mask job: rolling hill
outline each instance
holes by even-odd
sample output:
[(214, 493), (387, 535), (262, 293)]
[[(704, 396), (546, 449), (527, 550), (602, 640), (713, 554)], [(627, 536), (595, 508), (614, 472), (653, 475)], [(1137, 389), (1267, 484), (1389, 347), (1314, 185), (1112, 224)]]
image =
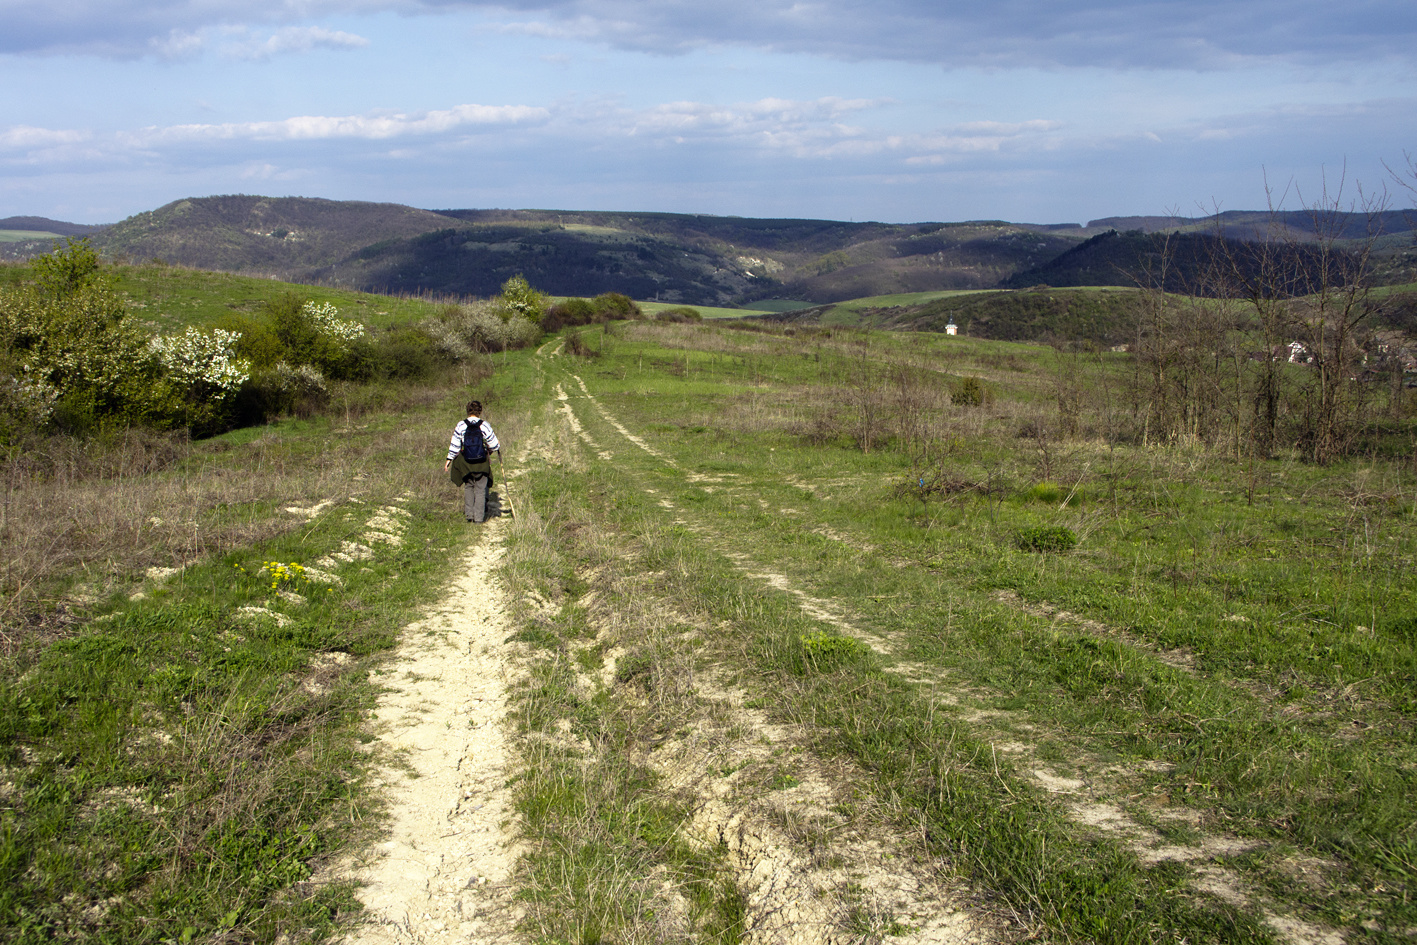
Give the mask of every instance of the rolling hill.
[(708, 305), (734, 305), (778, 296), (820, 303), (891, 292), (988, 287), (1019, 270), (1045, 262), (1090, 235), (1078, 225), (1040, 226), (1001, 222), (900, 224), (790, 219), (760, 219), (683, 214), (536, 210), (422, 210), (399, 205), (292, 198), (225, 196), (182, 200), (115, 224), (96, 236), (96, 243), (107, 255), (138, 261), (152, 259), (206, 269), (271, 275), (284, 279), (374, 291), (488, 295), (512, 274), (525, 273), (539, 288), (556, 295), (589, 295), (614, 289), (640, 298)]
[[(1153, 256), (1161, 233), (1173, 234), (1181, 251), (1174, 289), (1186, 290), (1217, 228), (1231, 238), (1250, 239), (1273, 223), (1284, 238), (1300, 244), (1312, 235), (1315, 220), (1308, 214), (1231, 211), (1210, 218), (1110, 217), (1079, 224), (1034, 225), (997, 221), (897, 224), (640, 212), (464, 209), (424, 210), (396, 204), (302, 198), (234, 195), (184, 199), (101, 228), (30, 217), (2, 219), (15, 241), (0, 244), (0, 255), (18, 259), (50, 250), (57, 236), (88, 235), (108, 257), (140, 262), (156, 259), (183, 266), (367, 291), (438, 295), (490, 295), (517, 272), (551, 295), (590, 295), (616, 290), (644, 300), (711, 306), (739, 306), (776, 298), (819, 304), (898, 293), (1048, 286), (1131, 285)], [(1405, 213), (1387, 213), (1373, 221), (1355, 215), (1339, 219), (1346, 236), (1362, 236), (1372, 222), (1383, 228), (1378, 276), (1389, 284), (1410, 281), (1417, 271), (1412, 222)]]

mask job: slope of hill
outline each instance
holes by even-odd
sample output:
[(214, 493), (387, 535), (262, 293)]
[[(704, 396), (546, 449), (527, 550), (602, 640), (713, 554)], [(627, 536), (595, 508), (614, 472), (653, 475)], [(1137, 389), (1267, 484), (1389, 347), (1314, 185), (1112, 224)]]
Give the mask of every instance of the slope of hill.
[(106, 254), (141, 260), (156, 259), (199, 268), (224, 271), (258, 271), (301, 281), (315, 268), (330, 265), (377, 241), (412, 236), (447, 225), (448, 221), (437, 214), (400, 205), (305, 198), (271, 198), (237, 195), (181, 200), (129, 218), (104, 230), (94, 241)]
[[(1025, 288), (1036, 285), (1059, 287), (1098, 286), (1154, 286), (1163, 280), (1166, 291), (1194, 295), (1214, 295), (1217, 291), (1217, 278), (1229, 286), (1266, 284), (1299, 294), (1313, 292), (1323, 279), (1324, 260), (1316, 243), (1304, 240), (1262, 243), (1220, 239), (1209, 233), (1118, 232), (1114, 230), (1098, 235), (1063, 252), (1045, 264), (1013, 274), (999, 283), (1004, 288)], [(1405, 252), (1391, 250), (1373, 255), (1368, 267), (1369, 277), (1380, 284), (1406, 281)], [(1345, 266), (1357, 266), (1345, 246), (1357, 243), (1341, 243), (1329, 260), (1346, 260)]]
[(81, 236), (91, 235), (106, 228), (102, 225), (90, 225), (70, 223), (34, 216), (14, 216), (0, 219), (0, 231), (20, 231), (53, 234), (60, 237)]
[(801, 325), (850, 325), (863, 328), (944, 333), (952, 322), (964, 336), (989, 340), (1037, 343), (1077, 343), (1105, 347), (1134, 341), (1142, 305), (1138, 291), (1112, 288), (1066, 288), (1038, 287), (1024, 290), (976, 291), (955, 293), (919, 301), (906, 299), (897, 304), (869, 305), (870, 299), (839, 306), (824, 305), (804, 310), (763, 315), (760, 320)]
[(29, 216), (12, 216), (0, 220), (0, 260), (22, 260), (49, 252), (65, 238), (91, 236), (101, 231), (104, 227), (58, 221), (43, 217)]
[(138, 261), (153, 259), (213, 270), (267, 273), (291, 280), (328, 283), (356, 289), (489, 295), (510, 275), (522, 272), (547, 293), (587, 295), (614, 289), (636, 297), (728, 306), (776, 296), (821, 303), (894, 292), (989, 287), (1020, 269), (1045, 262), (1089, 234), (1076, 225), (1036, 226), (995, 221), (957, 224), (891, 224), (792, 219), (759, 219), (682, 214), (535, 210), (420, 210), (398, 205), (250, 196), (184, 199), (118, 223), (95, 239), (105, 254)]
[(1139, 292), (1126, 290), (1070, 289), (1035, 289), (1031, 290), (978, 293), (941, 299), (918, 308), (883, 314), (880, 325), (885, 328), (940, 332), (953, 321), (961, 332), (973, 337), (1007, 341), (1053, 342), (1087, 342), (1105, 347), (1135, 340), (1141, 308)]
[(1279, 239), (1313, 239), (1317, 231), (1323, 230), (1340, 239), (1356, 240), (1374, 236), (1406, 236), (1409, 242), (1417, 226), (1417, 217), (1413, 211), (1392, 210), (1370, 215), (1362, 213), (1328, 213), (1303, 210), (1289, 211), (1228, 211), (1201, 217), (1155, 216), (1110, 217), (1089, 221), (1087, 229), (1095, 232), (1108, 230), (1154, 232), (1221, 233), (1231, 239), (1253, 240), (1268, 237)]
[(1047, 260), (1078, 241), (1007, 223), (887, 225), (801, 220), (751, 220), (663, 214), (556, 213), (548, 211), (443, 211), (472, 225), (378, 244), (315, 274), (316, 278), (378, 291), (439, 291), (486, 295), (518, 271), (553, 295), (590, 295), (615, 290), (640, 298), (710, 305), (740, 304), (776, 296), (821, 303), (894, 292), (990, 287), (1022, 266)]
[(754, 278), (747, 266), (712, 251), (632, 231), (563, 226), (550, 223), (504, 223), (440, 229), (409, 238), (379, 242), (334, 265), (310, 273), (318, 281), (389, 293), (433, 292), (442, 294), (490, 296), (509, 278), (520, 272), (535, 286), (554, 295), (592, 296), (615, 290), (639, 299), (710, 305), (730, 304), (748, 294)]

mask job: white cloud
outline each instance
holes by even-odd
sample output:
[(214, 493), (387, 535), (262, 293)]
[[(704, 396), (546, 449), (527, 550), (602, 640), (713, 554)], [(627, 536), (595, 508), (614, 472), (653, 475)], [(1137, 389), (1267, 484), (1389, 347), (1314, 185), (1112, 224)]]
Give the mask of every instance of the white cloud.
[(0, 149), (19, 150), (28, 150), (75, 144), (85, 141), (90, 137), (86, 132), (74, 130), (56, 130), (27, 126), (15, 126), (0, 132)]
[(286, 27), (263, 39), (257, 36), (250, 36), (231, 40), (221, 45), (220, 50), (222, 54), (234, 58), (258, 60), (267, 59), (279, 54), (308, 52), (317, 48), (332, 49), (355, 49), (369, 46), (371, 41), (361, 36), (342, 31), (326, 29), (322, 27)]
[[(378, 153), (406, 160), (428, 146), (411, 143), (419, 138), (436, 146), (491, 148), (535, 147), (556, 154), (567, 150), (628, 153), (648, 149), (728, 149), (745, 158), (821, 161), (883, 160), (919, 164), (936, 162), (937, 156), (1036, 146), (1058, 136), (1061, 124), (1047, 119), (1016, 122), (981, 121), (933, 131), (905, 133), (872, 125), (873, 113), (891, 101), (829, 97), (801, 101), (774, 97), (732, 104), (679, 101), (633, 110), (610, 103), (565, 102), (553, 107), (465, 104), (441, 110), (340, 115), (304, 115), (264, 121), (178, 124), (146, 127), (99, 136), (87, 131), (18, 126), (0, 133), (0, 147), (17, 153), (86, 145), (73, 156), (107, 153), (113, 159), (138, 156), (159, 160), (164, 153), (194, 154), (193, 148), (223, 154), (225, 163), (244, 155), (262, 167), (271, 146), (300, 148), (323, 143), (358, 154), (360, 142), (381, 142)], [(498, 128), (495, 141), (470, 132)], [(521, 129), (514, 141), (507, 132)]]
[(127, 136), (136, 146), (151, 147), (169, 143), (223, 142), (243, 140), (274, 141), (309, 141), (335, 139), (358, 139), (381, 140), (407, 136), (445, 133), (472, 126), (509, 124), (544, 121), (548, 116), (547, 109), (530, 106), (492, 106), (465, 104), (450, 109), (408, 114), (337, 116), (300, 116), (271, 121), (211, 124), (189, 124), (145, 128)]
[(172, 29), (164, 36), (150, 38), (149, 49), (161, 59), (182, 59), (194, 56), (201, 52), (206, 44), (201, 34), (180, 29)]
[(828, 97), (809, 101), (794, 101), (776, 98), (766, 98), (754, 102), (726, 105), (679, 101), (651, 107), (633, 115), (632, 134), (681, 134), (695, 132), (714, 134), (744, 134), (766, 129), (833, 121), (845, 114), (866, 109), (881, 103), (868, 100), (850, 100)]

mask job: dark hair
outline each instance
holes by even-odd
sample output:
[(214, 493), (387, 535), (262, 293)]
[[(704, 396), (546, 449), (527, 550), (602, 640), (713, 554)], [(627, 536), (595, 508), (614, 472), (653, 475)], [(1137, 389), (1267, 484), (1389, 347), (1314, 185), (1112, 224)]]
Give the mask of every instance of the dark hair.
[(467, 415), (472, 416), (480, 416), (482, 411), (482, 404), (478, 401), (474, 400), (467, 403), (466, 411)]

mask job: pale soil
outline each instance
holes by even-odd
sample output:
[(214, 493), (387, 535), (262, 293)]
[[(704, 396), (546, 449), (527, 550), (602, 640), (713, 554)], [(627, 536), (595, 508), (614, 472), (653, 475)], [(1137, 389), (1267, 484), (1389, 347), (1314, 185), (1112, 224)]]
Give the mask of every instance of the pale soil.
[(404, 628), (402, 645), (380, 679), (389, 687), (379, 700), (375, 729), (387, 766), (380, 772), (390, 811), (387, 839), (344, 868), (344, 874), (363, 884), (357, 895), (366, 907), (366, 922), (347, 936), (347, 943), (514, 942), (513, 929), (519, 917), (510, 883), (517, 856), (511, 825), (513, 814), (507, 781), (511, 759), (505, 729), (507, 690), (515, 666), (508, 648), (504, 592), (495, 576), (505, 519), (491, 519), (483, 526), (469, 526), (470, 547), (443, 599), (421, 620)]

